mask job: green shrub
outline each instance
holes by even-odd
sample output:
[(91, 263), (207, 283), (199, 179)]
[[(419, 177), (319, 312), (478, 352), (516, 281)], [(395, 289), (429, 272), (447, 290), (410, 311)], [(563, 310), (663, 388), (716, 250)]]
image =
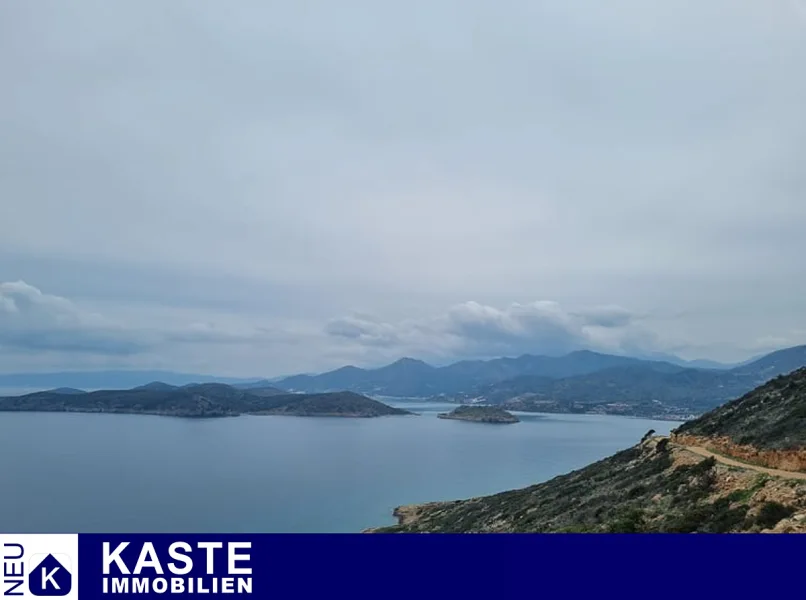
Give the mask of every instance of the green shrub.
[(646, 521), (643, 511), (639, 509), (632, 509), (623, 513), (607, 526), (608, 533), (640, 533), (645, 531)]
[(764, 529), (772, 528), (780, 521), (790, 516), (794, 513), (794, 509), (776, 502), (766, 502), (761, 508), (755, 519), (755, 524)]
[(728, 532), (739, 526), (745, 519), (748, 508), (745, 504), (731, 509), (729, 498), (722, 498), (711, 504), (711, 515), (709, 520), (705, 525), (704, 531), (712, 533), (723, 533)]
[(630, 489), (627, 493), (627, 499), (633, 499), (637, 498), (646, 494), (647, 490), (646, 486), (642, 485), (636, 485)]
[(734, 508), (730, 508), (730, 499), (722, 498), (713, 503), (697, 506), (684, 511), (668, 519), (663, 527), (664, 531), (678, 533), (691, 533), (695, 532), (708, 533), (725, 533), (735, 529), (744, 522), (748, 508), (745, 504)]
[(716, 461), (715, 457), (711, 456), (696, 464), (691, 467), (690, 472), (693, 475), (698, 475), (703, 474), (709, 471), (716, 465)]
[(729, 502), (744, 502), (748, 501), (753, 494), (755, 490), (751, 488), (747, 488), (745, 489), (739, 489), (735, 490), (728, 495), (727, 498)]

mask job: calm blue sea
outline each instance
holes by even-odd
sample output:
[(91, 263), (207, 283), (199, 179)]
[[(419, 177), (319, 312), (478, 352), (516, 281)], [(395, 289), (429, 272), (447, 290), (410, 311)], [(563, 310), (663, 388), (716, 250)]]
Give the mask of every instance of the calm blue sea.
[(204, 420), (125, 415), (22, 413), (0, 413), (0, 532), (356, 532), (368, 527), (394, 523), (391, 512), (399, 504), (472, 497), (530, 485), (583, 466), (633, 444), (650, 428), (667, 433), (676, 423), (591, 415), (519, 415), (524, 421), (513, 425), (489, 425), (437, 419), (436, 414), (454, 406), (397, 402), (421, 415), (372, 419), (250, 417)]

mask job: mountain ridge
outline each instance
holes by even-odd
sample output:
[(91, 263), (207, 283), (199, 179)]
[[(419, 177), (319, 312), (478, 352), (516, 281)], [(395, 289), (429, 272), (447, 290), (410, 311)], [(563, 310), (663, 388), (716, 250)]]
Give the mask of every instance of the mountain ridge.
[(512, 410), (547, 412), (605, 412), (654, 417), (696, 415), (746, 393), (770, 379), (806, 365), (806, 346), (798, 346), (770, 353), (750, 363), (726, 370), (683, 368), (665, 363), (644, 363), (608, 368), (579, 376), (555, 379), (542, 377), (524, 376), (493, 383), (456, 395), (453, 399), (460, 402), (482, 402), (499, 405)]
[(487, 360), (463, 361), (439, 367), (411, 359), (402, 359), (378, 369), (362, 369), (352, 366), (313, 376), (294, 377), (281, 380), (276, 384), (290, 390), (311, 393), (343, 389), (381, 397), (417, 397), (441, 402), (499, 404), (505, 409), (536, 412), (595, 412), (665, 419), (686, 420), (749, 391), (770, 378), (806, 364), (806, 345), (776, 351), (730, 369), (694, 368), (668, 362), (605, 354), (585, 350), (575, 351), (560, 357), (528, 355)]
[(586, 374), (612, 366), (645, 363), (669, 369), (682, 368), (672, 364), (629, 357), (599, 353), (587, 350), (578, 350), (560, 357), (524, 354), (517, 357), (503, 357), (487, 360), (461, 361), (440, 367), (435, 367), (417, 359), (403, 358), (388, 365), (374, 369), (363, 369), (353, 366), (347, 366), (317, 375), (292, 376), (276, 382), (277, 386), (291, 391), (320, 392), (341, 389), (390, 397), (429, 397), (441, 394), (453, 394), (467, 391), (476, 385), (502, 381), (515, 376), (532, 375), (556, 378)]

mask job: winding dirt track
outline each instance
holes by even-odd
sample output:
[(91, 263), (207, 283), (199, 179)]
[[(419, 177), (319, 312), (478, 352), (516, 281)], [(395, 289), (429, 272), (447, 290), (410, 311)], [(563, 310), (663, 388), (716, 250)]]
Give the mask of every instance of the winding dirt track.
[(726, 465), (754, 471), (767, 474), (776, 477), (792, 479), (806, 480), (806, 473), (781, 470), (741, 462), (713, 452), (701, 447), (676, 444), (670, 442), (670, 445), (681, 448), (693, 453), (707, 458), (712, 457), (718, 462)]

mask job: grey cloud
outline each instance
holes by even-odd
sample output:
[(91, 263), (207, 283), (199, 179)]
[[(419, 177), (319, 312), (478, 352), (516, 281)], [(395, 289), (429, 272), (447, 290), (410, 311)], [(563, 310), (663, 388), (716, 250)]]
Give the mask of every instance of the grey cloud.
[[(164, 264), (267, 277), (273, 281), (365, 281), (368, 273), (384, 287), (402, 279), (417, 287), (435, 286), (478, 298), (475, 282), (513, 287), (559, 268), (575, 274), (614, 266), (643, 278), (705, 259), (707, 268), (726, 272), (760, 259), (731, 233), (767, 221), (765, 240), (779, 238), (763, 252), (772, 260), (801, 247), (780, 213), (804, 215), (794, 202), (802, 188), (779, 185), (797, 171), (804, 125), (800, 108), (806, 93), (802, 80), (803, 26), (792, 27), (779, 7), (757, 7), (721, 0), (671, 7), (624, 0), (609, 3), (508, 1), (501, 3), (429, 1), (384, 8), (367, 0), (307, 9), (290, 4), (242, 2), (237, 10), (198, 3), (124, 3), (115, 11), (100, 11), (89, 4), (39, 11), (23, 3), (5, 5), (4, 68), (14, 93), (0, 98), (10, 169), (3, 173), (4, 197), (26, 199), (4, 222), (3, 245), (32, 253), (43, 247), (22, 233), (34, 214), (49, 253), (89, 254), (99, 247), (118, 262)], [(510, 295), (534, 295), (537, 290), (518, 289)], [(649, 259), (635, 248), (654, 246)], [(152, 19), (156, 7), (163, 8), (164, 19)]]
[(286, 339), (287, 334), (268, 328), (250, 325), (236, 329), (228, 329), (207, 321), (192, 321), (163, 326), (145, 323), (135, 326), (86, 310), (67, 298), (45, 293), (24, 281), (0, 282), (0, 346), (29, 352), (42, 351), (77, 352), (95, 354), (128, 355), (142, 353), (172, 344), (253, 344)]
[(99, 315), (83, 311), (67, 299), (43, 293), (38, 289), (22, 281), (12, 282), (0, 282), (0, 346), (29, 351), (47, 351), (54, 350), (68, 352), (107, 353), (126, 355), (144, 350), (148, 343), (139, 336), (127, 334), (124, 329), (108, 321)]
[(503, 309), (470, 301), (452, 307), (444, 313), (419, 320), (407, 320), (396, 323), (385, 322), (369, 317), (347, 317), (331, 321), (324, 331), (329, 335), (359, 345), (380, 345), (393, 347), (399, 356), (405, 355), (448, 358), (517, 355), (523, 353), (548, 354), (560, 354), (583, 348), (620, 352), (624, 351), (647, 352), (659, 350), (660, 342), (654, 333), (634, 323), (632, 314), (625, 309), (613, 307), (592, 307), (586, 310), (574, 312), (567, 310), (557, 302), (541, 301), (525, 304), (514, 303)]
[(330, 320), (325, 327), (325, 334), (332, 336), (353, 340), (361, 344), (373, 345), (389, 347), (400, 344), (400, 338), (393, 325), (380, 322), (363, 315), (354, 315)]
[[(349, 357), (373, 362), (400, 347), (428, 348), (445, 355), (476, 339), (488, 349), (513, 348), (521, 341), (540, 338), (551, 349), (575, 347), (580, 339), (606, 346), (661, 344), (727, 359), (738, 358), (759, 339), (792, 339), (805, 322), (806, 201), (802, 158), (806, 153), (806, 31), (801, 0), (669, 2), (577, 0), (413, 0), (406, 3), (242, 0), (237, 3), (143, 0), (107, 4), (82, 0), (69, 3), (0, 2), (0, 67), (5, 83), (0, 109), (0, 282), (24, 279), (84, 307), (101, 303), (110, 322), (58, 327), (58, 331), (92, 330), (96, 348), (123, 338), (139, 359), (178, 363), (204, 345), (212, 367), (240, 368), (247, 359), (259, 367), (306, 370)], [(560, 305), (486, 310), (518, 299), (552, 298)], [(322, 322), (358, 310), (385, 318), (333, 321), (323, 335)], [(155, 325), (136, 310), (159, 312), (169, 306), (177, 318)], [(49, 337), (39, 330), (39, 344), (64, 347), (81, 336)], [(639, 333), (650, 315), (658, 340), (642, 340)], [(599, 308), (583, 313), (577, 306), (631, 306), (631, 314)], [(470, 297), (478, 303), (433, 317)], [(5, 343), (28, 344), (20, 328)], [(257, 323), (295, 322), (261, 330)]]
[(555, 302), (536, 302), (528, 305), (514, 304), (504, 311), (474, 302), (468, 302), (450, 309), (447, 318), (447, 330), (465, 340), (478, 352), (489, 354), (506, 348), (511, 352), (530, 351), (557, 353), (567, 352), (580, 344), (579, 332), (571, 316), (567, 313)]
[(582, 311), (578, 311), (574, 314), (583, 319), (586, 324), (608, 328), (613, 327), (623, 327), (629, 324), (634, 320), (636, 315), (630, 311), (622, 307), (616, 306), (603, 306), (589, 308)]

